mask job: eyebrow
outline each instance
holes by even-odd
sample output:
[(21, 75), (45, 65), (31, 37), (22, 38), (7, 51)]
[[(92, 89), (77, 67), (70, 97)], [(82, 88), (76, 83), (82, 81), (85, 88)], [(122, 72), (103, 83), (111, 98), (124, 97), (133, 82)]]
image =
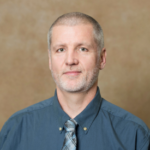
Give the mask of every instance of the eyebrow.
[(82, 43), (80, 43), (76, 46), (84, 46), (84, 45), (90, 48), (93, 46), (90, 44), (88, 44), (85, 42)]
[(65, 44), (56, 44), (56, 45), (51, 48), (53, 49), (57, 49), (59, 47), (65, 47)]
[[(85, 46), (84, 45), (88, 47), (88, 48), (92, 48), (93, 46), (90, 44), (85, 43), (87, 42), (82, 42), (80, 43), (75, 43), (75, 47), (81, 46)], [(57, 44), (51, 48), (57, 49), (55, 48), (59, 47), (66, 47), (67, 44), (63, 43), (65, 44)]]

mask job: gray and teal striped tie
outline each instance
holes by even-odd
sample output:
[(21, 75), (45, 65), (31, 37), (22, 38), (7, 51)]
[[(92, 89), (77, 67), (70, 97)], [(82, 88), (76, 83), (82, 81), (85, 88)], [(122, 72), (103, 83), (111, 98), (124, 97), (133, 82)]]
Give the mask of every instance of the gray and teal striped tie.
[(66, 122), (64, 127), (66, 131), (65, 136), (65, 140), (64, 141), (62, 150), (76, 150), (77, 141), (75, 133), (76, 126), (77, 124), (75, 120), (71, 119)]

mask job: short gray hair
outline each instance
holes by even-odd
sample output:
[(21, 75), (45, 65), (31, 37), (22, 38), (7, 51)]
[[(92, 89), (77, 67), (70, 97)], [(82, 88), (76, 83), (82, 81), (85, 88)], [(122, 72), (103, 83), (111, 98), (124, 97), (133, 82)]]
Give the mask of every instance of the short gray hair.
[(52, 35), (52, 30), (54, 26), (59, 25), (67, 25), (72, 26), (80, 24), (86, 24), (90, 23), (93, 27), (93, 31), (95, 42), (96, 42), (99, 53), (100, 53), (101, 50), (104, 46), (104, 41), (103, 32), (101, 27), (99, 23), (93, 18), (92, 17), (82, 13), (78, 12), (70, 12), (72, 13), (68, 13), (61, 16), (57, 18), (51, 26), (48, 32), (48, 49), (50, 50), (51, 41)]

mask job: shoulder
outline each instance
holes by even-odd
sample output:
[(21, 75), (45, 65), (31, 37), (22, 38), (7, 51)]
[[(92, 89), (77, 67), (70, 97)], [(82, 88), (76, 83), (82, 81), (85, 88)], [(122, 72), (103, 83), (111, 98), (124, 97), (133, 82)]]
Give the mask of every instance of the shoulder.
[(23, 120), (24, 122), (30, 119), (33, 119), (34, 117), (38, 118), (40, 115), (40, 113), (42, 117), (43, 113), (46, 114), (47, 110), (51, 111), (51, 107), (53, 104), (54, 97), (52, 97), (50, 98), (45, 100), (30, 106), (15, 113), (10, 117), (4, 125), (0, 133), (0, 135), (7, 135), (8, 131), (13, 128), (14, 125), (15, 127), (19, 125)]
[(30, 106), (17, 112), (10, 117), (4, 125), (1, 131), (0, 132), (0, 149), (7, 140), (8, 143), (13, 142), (14, 137), (18, 137), (15, 135), (21, 135), (21, 133), (25, 133), (30, 131), (33, 130), (35, 124), (36, 124), (40, 125), (40, 121), (43, 121), (48, 120), (46, 119), (50, 117), (48, 116), (53, 116), (53, 110), (51, 106), (53, 105), (54, 97), (53, 97), (46, 100), (40, 102), (36, 104)]
[(28, 107), (19, 111), (18, 111), (12, 115), (9, 119), (16, 117), (20, 115), (23, 115), (28, 113), (32, 113), (36, 111), (39, 111), (48, 107), (52, 106), (54, 98), (55, 97), (50, 97), (52, 98), (47, 99), (35, 104)]
[(101, 107), (101, 110), (105, 112), (110, 115), (112, 119), (116, 119), (120, 121), (121, 122), (131, 124), (129, 125), (136, 127), (134, 126), (138, 126), (138, 128), (140, 128), (146, 132), (149, 133), (149, 129), (145, 123), (139, 118), (127, 111), (109, 102), (104, 99), (103, 100)]
[(103, 99), (102, 102), (100, 111), (101, 119), (101, 120), (109, 132), (111, 135), (111, 133), (115, 135), (115, 138), (117, 135), (117, 139), (123, 143), (127, 146), (127, 145), (131, 147), (137, 147), (137, 149), (143, 150), (149, 147), (150, 141), (150, 133), (149, 129), (145, 123), (139, 118), (127, 111)]

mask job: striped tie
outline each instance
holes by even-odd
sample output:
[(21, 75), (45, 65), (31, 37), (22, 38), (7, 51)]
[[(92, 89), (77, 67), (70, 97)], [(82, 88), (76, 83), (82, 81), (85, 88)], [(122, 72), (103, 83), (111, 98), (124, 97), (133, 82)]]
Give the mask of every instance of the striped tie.
[(71, 119), (66, 122), (64, 127), (66, 131), (65, 136), (65, 140), (64, 141), (62, 150), (76, 150), (77, 138), (76, 140), (75, 129), (77, 124), (75, 120)]

